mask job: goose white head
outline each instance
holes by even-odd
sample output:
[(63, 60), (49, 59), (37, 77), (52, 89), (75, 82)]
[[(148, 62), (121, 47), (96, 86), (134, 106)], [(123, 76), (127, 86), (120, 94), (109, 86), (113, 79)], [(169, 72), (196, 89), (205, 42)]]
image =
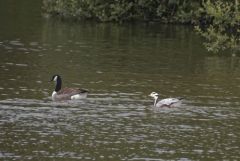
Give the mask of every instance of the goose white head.
[(154, 92), (152, 92), (149, 96), (155, 99), (157, 99), (159, 95), (158, 93)]
[(152, 92), (149, 96), (153, 98), (154, 98), (154, 106), (156, 106), (159, 94), (155, 92)]

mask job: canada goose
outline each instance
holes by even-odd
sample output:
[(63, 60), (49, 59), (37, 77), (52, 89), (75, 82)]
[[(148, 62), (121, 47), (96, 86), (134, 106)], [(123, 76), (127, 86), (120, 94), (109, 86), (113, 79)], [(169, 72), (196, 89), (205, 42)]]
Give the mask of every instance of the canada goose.
[(83, 89), (71, 88), (65, 88), (61, 89), (62, 84), (62, 80), (60, 76), (58, 75), (53, 75), (51, 81), (55, 81), (56, 82), (56, 86), (55, 89), (52, 94), (52, 100), (54, 101), (69, 100), (82, 99), (87, 97), (88, 93), (88, 91)]
[(162, 107), (179, 107), (181, 105), (182, 101), (183, 98), (168, 98), (160, 100), (159, 99), (159, 94), (155, 92), (152, 92), (149, 96), (153, 98), (154, 98), (154, 107), (159, 107), (157, 108)]

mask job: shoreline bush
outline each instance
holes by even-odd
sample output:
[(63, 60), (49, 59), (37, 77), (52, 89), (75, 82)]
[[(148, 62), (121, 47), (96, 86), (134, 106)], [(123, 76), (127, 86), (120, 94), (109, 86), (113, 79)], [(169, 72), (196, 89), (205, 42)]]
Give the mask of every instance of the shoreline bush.
[(114, 22), (137, 21), (158, 21), (166, 23), (192, 23), (196, 22), (197, 14), (196, 10), (201, 6), (201, 0), (138, 0), (43, 0), (43, 9), (45, 13), (50, 15), (57, 16), (63, 18), (70, 18), (74, 19), (79, 20), (91, 19), (103, 22)]
[(222, 51), (228, 49), (232, 50), (232, 53), (238, 53), (240, 50), (240, 8), (237, 0), (235, 2), (231, 1), (224, 1), (224, 2), (219, 0), (213, 1), (207, 0), (207, 1), (203, 3), (203, 8), (199, 9), (204, 16), (205, 22), (197, 25), (195, 28), (196, 32), (200, 35), (206, 39), (206, 41), (204, 45), (208, 51), (211, 51), (217, 53), (217, 52)]

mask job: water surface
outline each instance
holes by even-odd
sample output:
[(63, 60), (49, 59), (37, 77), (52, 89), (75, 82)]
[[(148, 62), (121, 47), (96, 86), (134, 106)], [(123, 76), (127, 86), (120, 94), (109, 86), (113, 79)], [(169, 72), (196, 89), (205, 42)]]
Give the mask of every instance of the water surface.
[[(0, 26), (0, 160), (148, 160), (240, 160), (239, 150), (240, 138), (239, 120), (240, 116), (239, 101), (239, 84), (240, 76), (239, 57), (212, 56), (203, 48), (201, 39), (193, 33), (191, 27), (154, 24), (110, 24), (62, 22), (43, 18), (41, 14), (40, 2), (27, 0), (20, 2), (11, 0), (4, 2), (0, 2), (0, 20), (5, 24)], [(55, 84), (48, 83), (52, 75), (58, 73), (63, 77), (63, 85), (84, 88), (90, 90), (89, 98), (82, 101), (52, 102), (50, 96)], [(180, 108), (152, 110), (153, 101), (147, 96), (151, 91), (159, 92), (162, 97), (185, 97), (184, 105)]]

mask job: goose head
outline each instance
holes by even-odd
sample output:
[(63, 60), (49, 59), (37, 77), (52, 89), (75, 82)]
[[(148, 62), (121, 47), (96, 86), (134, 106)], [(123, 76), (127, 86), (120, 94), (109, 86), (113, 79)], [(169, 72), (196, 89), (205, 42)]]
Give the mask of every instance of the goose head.
[(58, 82), (56, 81), (61, 80), (61, 77), (59, 75), (53, 75), (51, 80), (49, 81), (51, 81)]
[(50, 81), (56, 82), (55, 92), (56, 91), (57, 93), (60, 89), (61, 90), (62, 81), (60, 76), (58, 75), (53, 75)]
[(155, 100), (158, 99), (159, 94), (155, 92), (152, 92), (149, 96), (155, 99)]
[(154, 106), (156, 106), (159, 94), (155, 92), (152, 92), (149, 96), (153, 98), (154, 98)]

